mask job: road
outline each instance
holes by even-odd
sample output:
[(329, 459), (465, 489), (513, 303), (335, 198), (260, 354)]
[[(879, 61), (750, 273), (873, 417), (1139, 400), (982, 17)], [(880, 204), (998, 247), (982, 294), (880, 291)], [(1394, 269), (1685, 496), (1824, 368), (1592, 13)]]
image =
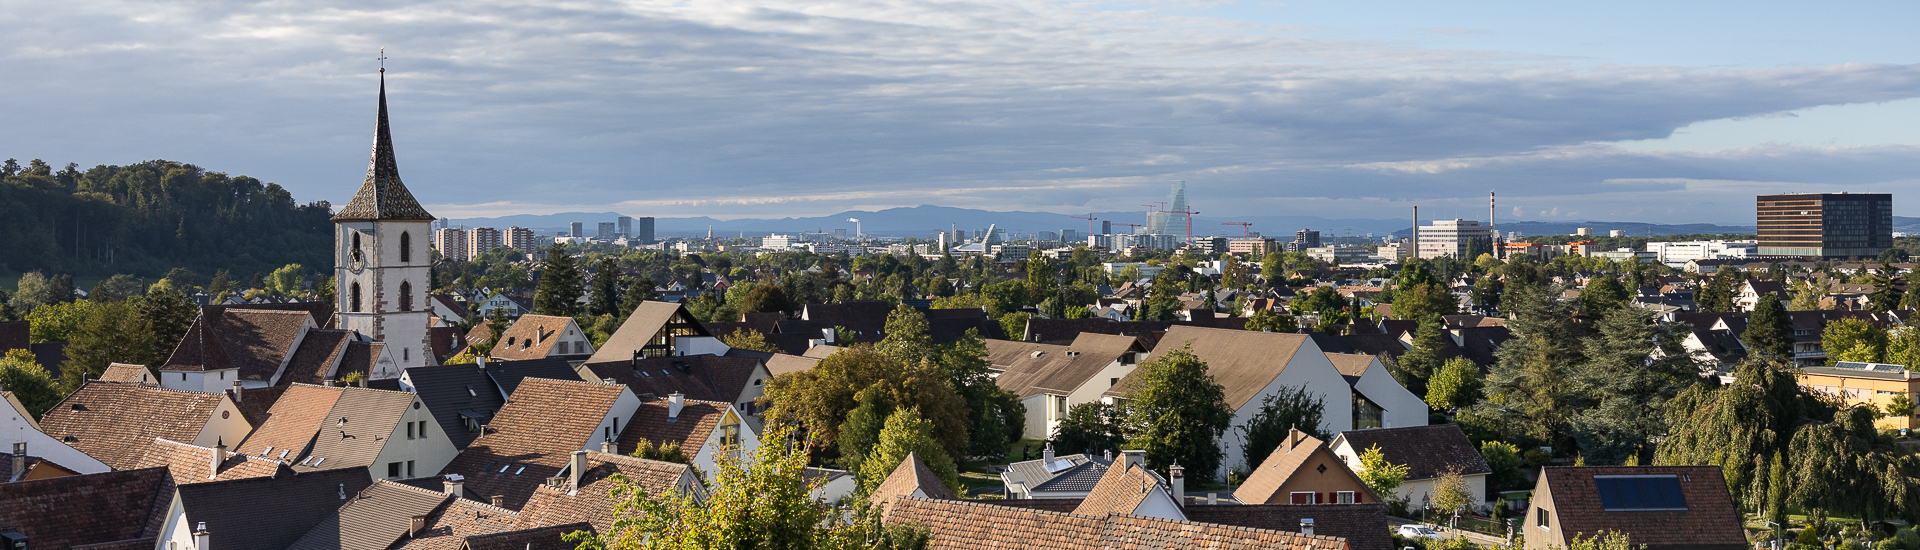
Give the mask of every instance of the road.
[[(1450, 529), (1444, 525), (1434, 525), (1434, 529), (1444, 535), (1451, 536), (1461, 536), (1481, 547), (1494, 547), (1505, 543), (1502, 538), (1471, 531)], [(1387, 516), (1389, 530), (1405, 524), (1421, 524), (1417, 521), (1398, 517)]]

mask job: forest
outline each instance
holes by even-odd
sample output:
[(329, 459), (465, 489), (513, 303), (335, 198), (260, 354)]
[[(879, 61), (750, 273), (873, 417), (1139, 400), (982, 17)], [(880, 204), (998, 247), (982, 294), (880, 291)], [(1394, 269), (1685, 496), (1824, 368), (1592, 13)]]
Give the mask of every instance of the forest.
[(83, 171), (73, 162), (58, 170), (37, 158), (23, 166), (14, 158), (0, 166), (0, 242), (0, 275), (31, 272), (68, 274), (81, 279), (94, 279), (117, 273), (157, 279), (179, 266), (206, 273), (227, 269), (239, 277), (266, 273), (287, 264), (330, 265), (331, 207), (325, 200), (301, 204), (283, 187), (248, 176), (234, 176), (175, 161), (153, 160), (122, 166), (101, 164)]

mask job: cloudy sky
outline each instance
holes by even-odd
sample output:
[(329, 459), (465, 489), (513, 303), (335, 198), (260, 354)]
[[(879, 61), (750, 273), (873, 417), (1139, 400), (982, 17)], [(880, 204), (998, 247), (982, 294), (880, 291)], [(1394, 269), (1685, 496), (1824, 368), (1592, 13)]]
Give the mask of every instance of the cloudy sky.
[[(1163, 197), (1168, 180), (1188, 180), (1196, 209), (1209, 214), (1394, 218), (1416, 203), (1433, 217), (1483, 217), (1486, 192), (1500, 193), (1502, 219), (1752, 223), (1752, 194), (1783, 191), (1914, 192), (1920, 147), (1920, 4), (1909, 2), (1540, 2), (1324, 1), (1164, 2), (913, 0), (346, 1), (1, 0), (0, 156), (91, 166), (163, 158), (281, 183), (302, 200), (345, 201), (363, 178), (372, 128), (378, 49), (387, 46), (390, 104), (403, 178), (436, 215), (467, 217), (586, 210), (658, 216), (785, 217), (921, 204), (1060, 212), (1126, 210)], [(1897, 197), (1897, 214), (1920, 215), (1920, 209)]]

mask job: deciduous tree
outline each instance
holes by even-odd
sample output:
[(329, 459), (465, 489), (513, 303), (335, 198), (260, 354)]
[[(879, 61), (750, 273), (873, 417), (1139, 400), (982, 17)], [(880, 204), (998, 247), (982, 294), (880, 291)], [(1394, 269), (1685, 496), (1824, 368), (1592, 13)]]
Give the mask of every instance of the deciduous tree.
[(1323, 426), (1324, 399), (1311, 393), (1303, 386), (1281, 386), (1263, 399), (1259, 408), (1246, 424), (1235, 428), (1242, 434), (1244, 455), (1248, 472), (1256, 467), (1284, 441), (1291, 430), (1297, 429), (1319, 439), (1325, 440), (1330, 439)]
[(920, 459), (950, 488), (960, 488), (956, 465), (951, 456), (933, 436), (934, 427), (931, 422), (922, 417), (918, 408), (910, 407), (898, 410), (887, 416), (886, 421), (871, 452), (862, 463), (860, 473), (863, 491), (870, 491), (881, 483), (910, 453)]
[(1146, 450), (1149, 467), (1163, 471), (1172, 463), (1182, 464), (1190, 476), (1203, 480), (1211, 479), (1220, 468), (1223, 457), (1218, 441), (1232, 421), (1233, 412), (1224, 401), (1224, 388), (1213, 380), (1205, 362), (1193, 354), (1190, 344), (1170, 351), (1138, 366), (1136, 381), (1126, 402), (1128, 420), (1138, 427), (1129, 445)]

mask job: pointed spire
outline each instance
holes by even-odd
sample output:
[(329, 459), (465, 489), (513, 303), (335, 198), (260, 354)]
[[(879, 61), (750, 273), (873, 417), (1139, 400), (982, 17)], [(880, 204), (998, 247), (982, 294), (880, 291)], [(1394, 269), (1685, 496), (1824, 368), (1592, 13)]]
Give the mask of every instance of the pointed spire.
[(364, 183), (348, 204), (333, 217), (333, 221), (358, 220), (435, 220), (433, 216), (422, 208), (402, 183), (398, 171), (389, 127), (383, 68), (381, 72), (375, 137), (369, 166)]

